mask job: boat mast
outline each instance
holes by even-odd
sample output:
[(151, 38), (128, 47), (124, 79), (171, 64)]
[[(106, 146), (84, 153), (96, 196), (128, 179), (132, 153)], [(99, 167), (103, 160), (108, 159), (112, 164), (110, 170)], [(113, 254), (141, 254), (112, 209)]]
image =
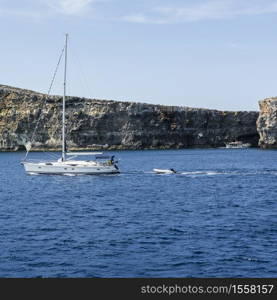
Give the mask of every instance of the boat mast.
[(67, 62), (67, 50), (68, 34), (66, 34), (65, 37), (65, 57), (64, 74), (64, 86), (63, 99), (63, 103), (62, 120), (62, 161), (65, 161), (66, 159), (66, 148), (65, 131), (65, 108), (66, 90), (66, 80)]

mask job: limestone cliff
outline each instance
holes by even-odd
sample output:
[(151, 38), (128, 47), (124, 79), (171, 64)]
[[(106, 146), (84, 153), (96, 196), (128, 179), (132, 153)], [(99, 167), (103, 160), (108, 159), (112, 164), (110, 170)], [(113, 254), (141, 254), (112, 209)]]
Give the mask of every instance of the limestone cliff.
[[(160, 149), (195, 147), (215, 147), (224, 146), (226, 142), (237, 140), (249, 142), (256, 147), (259, 139), (256, 127), (256, 121), (258, 117), (258, 112), (249, 112), (245, 111), (235, 112), (212, 110), (184, 107), (153, 105), (149, 104), (129, 102), (122, 102), (80, 98), (69, 96), (66, 102), (67, 146), (71, 149)], [(62, 98), (58, 96), (49, 96), (31, 91), (0, 85), (0, 151), (21, 149), (26, 142), (30, 140), (36, 124), (38, 124), (37, 131), (34, 137), (35, 145), (34, 149), (60, 149), (61, 129), (61, 110)]]
[(257, 121), (257, 128), (260, 136), (259, 145), (263, 148), (277, 148), (277, 98), (269, 98), (259, 102), (260, 109), (260, 113), (259, 117)]

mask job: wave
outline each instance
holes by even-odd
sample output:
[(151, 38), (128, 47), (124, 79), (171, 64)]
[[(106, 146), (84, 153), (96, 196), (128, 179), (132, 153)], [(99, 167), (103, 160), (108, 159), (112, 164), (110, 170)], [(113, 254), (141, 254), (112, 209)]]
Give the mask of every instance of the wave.
[(201, 176), (224, 175), (239, 176), (254, 175), (270, 175), (277, 176), (277, 172), (272, 170), (271, 171), (267, 170), (268, 171), (260, 170), (255, 170), (251, 171), (247, 170), (248, 171), (241, 170), (233, 171), (229, 171), (225, 170), (227, 171), (195, 171), (179, 172), (178, 174), (182, 175), (195, 176)]

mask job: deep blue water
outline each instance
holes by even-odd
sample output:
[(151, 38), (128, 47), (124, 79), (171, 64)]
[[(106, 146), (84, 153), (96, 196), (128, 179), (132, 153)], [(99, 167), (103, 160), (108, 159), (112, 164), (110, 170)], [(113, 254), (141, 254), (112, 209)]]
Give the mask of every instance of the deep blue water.
[[(254, 149), (211, 149), (209, 150), (131, 151), (114, 152), (120, 160), (119, 165), (123, 174), (104, 176), (55, 176), (43, 175), (35, 176), (27, 175), (19, 163), (25, 153), (0, 153), (0, 277), (261, 277), (277, 277), (277, 151), (266, 151)], [(152, 168), (174, 168), (183, 174), (159, 175), (151, 173)], [(32, 153), (30, 157), (42, 157), (42, 153)]]

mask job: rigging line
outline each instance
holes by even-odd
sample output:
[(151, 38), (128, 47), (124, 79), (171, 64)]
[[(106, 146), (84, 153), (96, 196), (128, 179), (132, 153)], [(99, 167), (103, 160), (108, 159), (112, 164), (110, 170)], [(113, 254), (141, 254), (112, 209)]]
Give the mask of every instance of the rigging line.
[(64, 52), (65, 50), (65, 46), (64, 46), (60, 55), (56, 68), (54, 72), (53, 77), (51, 81), (50, 87), (49, 88), (47, 93), (48, 97), (50, 93), (55, 79), (58, 69), (60, 63)]
[(81, 61), (77, 55), (74, 51), (74, 49), (71, 49), (71, 55), (73, 59), (72, 60), (75, 65), (77, 70), (79, 70), (81, 76), (80, 77), (83, 85), (89, 94), (88, 98), (89, 97), (91, 99), (93, 98), (93, 94), (91, 89), (90, 88), (87, 78), (85, 75), (84, 69), (82, 63), (81, 65)]
[[(47, 99), (50, 94), (54, 81), (55, 80), (58, 69), (59, 66), (64, 52), (65, 50), (65, 46), (64, 46), (61, 53), (57, 64), (51, 81), (50, 86), (47, 93), (47, 97), (45, 97), (42, 108), (43, 108), (46, 103)], [(37, 130), (40, 119), (41, 119), (42, 113), (40, 113), (39, 117), (36, 123), (36, 125), (34, 129), (33, 133), (30, 140), (29, 145), (27, 149), (26, 155), (25, 155), (24, 159), (25, 161), (28, 155), (30, 150), (31, 150), (31, 146), (33, 142), (35, 134)]]
[(59, 157), (59, 155), (54, 153), (49, 152), (45, 153), (50, 157), (51, 155), (51, 157), (55, 157), (55, 158)]
[(47, 154), (49, 157), (57, 159), (59, 156), (55, 154), (47, 153)]

